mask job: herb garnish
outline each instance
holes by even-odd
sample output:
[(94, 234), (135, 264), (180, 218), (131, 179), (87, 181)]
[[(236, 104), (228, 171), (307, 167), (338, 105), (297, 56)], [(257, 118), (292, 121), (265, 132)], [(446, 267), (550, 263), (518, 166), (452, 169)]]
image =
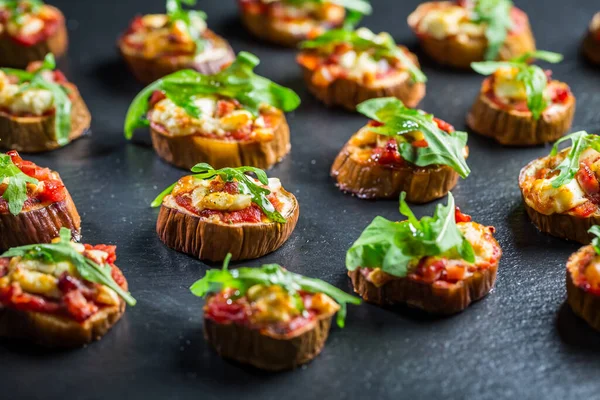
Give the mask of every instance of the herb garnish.
[(518, 68), (518, 73), (516, 76), (516, 80), (523, 83), (525, 87), (527, 95), (527, 105), (534, 119), (538, 121), (548, 104), (544, 93), (548, 83), (548, 79), (543, 69), (535, 65), (529, 65), (528, 60), (537, 59), (553, 63), (557, 63), (563, 61), (563, 56), (557, 53), (539, 50), (534, 52), (530, 52), (506, 62), (496, 62), (492, 61), (480, 62), (475, 62), (471, 64), (472, 68), (477, 72), (483, 75), (493, 75), (498, 69), (505, 68)]
[(580, 157), (586, 149), (591, 148), (599, 152), (600, 152), (600, 136), (587, 133), (586, 131), (579, 131), (563, 137), (554, 143), (551, 151), (550, 156), (556, 156), (559, 151), (559, 145), (564, 142), (570, 140), (572, 144), (565, 159), (554, 169), (561, 172), (552, 182), (552, 187), (557, 188), (569, 183), (575, 176), (580, 167)]
[(455, 219), (455, 204), (453, 196), (449, 193), (447, 206), (438, 205), (432, 218), (428, 216), (418, 220), (405, 202), (405, 195), (404, 191), (400, 198), (400, 213), (407, 217), (407, 221), (399, 222), (394, 222), (378, 216), (374, 219), (348, 251), (346, 257), (346, 266), (348, 270), (352, 271), (358, 268), (380, 268), (385, 272), (398, 277), (405, 277), (409, 272), (410, 263), (427, 256), (438, 256), (447, 255), (453, 258), (459, 257), (472, 264), (475, 260), (473, 248), (458, 228)]
[(203, 34), (197, 27), (193, 20), (206, 20), (206, 15), (204, 12), (195, 10), (183, 10), (183, 4), (190, 6), (195, 6), (198, 0), (167, 0), (166, 5), (167, 15), (171, 23), (178, 21), (182, 21), (186, 28), (188, 33), (196, 45), (196, 54), (203, 52), (205, 48), (205, 42), (201, 35)]
[[(246, 173), (254, 173), (261, 184), (268, 185), (268, 179), (266, 173), (261, 169), (247, 166), (234, 168), (224, 168), (216, 170), (207, 163), (200, 163), (192, 167), (191, 171), (197, 173), (191, 176), (197, 179), (207, 180), (212, 179), (218, 176), (225, 182), (238, 182), (239, 194), (246, 194), (252, 196), (252, 202), (256, 204), (264, 213), (268, 218), (275, 222), (285, 223), (286, 219), (277, 211), (267, 197), (272, 191), (259, 185)], [(177, 183), (175, 183), (162, 192), (158, 196), (151, 204), (152, 208), (161, 206), (163, 200), (167, 195), (171, 194)]]
[(25, 15), (30, 14), (37, 14), (42, 6), (44, 5), (44, 2), (40, 0), (0, 0), (0, 8), (9, 11), (11, 20), (19, 25), (23, 24)]
[(591, 243), (596, 253), (600, 255), (600, 226), (596, 225), (593, 225), (587, 232), (595, 236), (592, 240)]
[(124, 130), (126, 139), (131, 139), (135, 129), (149, 125), (146, 116), (149, 109), (149, 99), (154, 91), (162, 91), (173, 103), (182, 108), (192, 117), (199, 119), (201, 112), (194, 103), (194, 99), (214, 95), (218, 95), (238, 100), (243, 106), (255, 116), (259, 115), (260, 106), (266, 104), (287, 112), (296, 109), (300, 103), (300, 98), (294, 91), (279, 85), (266, 78), (256, 75), (253, 71), (260, 61), (257, 57), (250, 53), (240, 52), (234, 62), (226, 69), (214, 75), (203, 75), (193, 70), (182, 70), (162, 78), (148, 86), (139, 93), (131, 104), (127, 114)]
[(11, 156), (4, 154), (0, 154), (0, 184), (8, 178), (8, 185), (2, 196), (8, 203), (10, 213), (17, 216), (22, 210), (25, 202), (28, 198), (27, 193), (27, 183), (37, 184), (38, 180), (23, 173), (12, 161)]
[(81, 277), (87, 281), (103, 285), (113, 290), (131, 306), (136, 305), (136, 300), (127, 292), (122, 289), (112, 278), (110, 265), (100, 265), (94, 262), (75, 250), (71, 243), (71, 231), (67, 228), (62, 227), (60, 231), (59, 241), (55, 243), (29, 245), (11, 248), (0, 256), (1, 258), (20, 257), (29, 260), (39, 260), (46, 263), (56, 263), (66, 261), (72, 263)]
[(402, 142), (398, 140), (398, 149), (401, 156), (407, 161), (421, 167), (432, 165), (447, 165), (454, 169), (461, 177), (465, 178), (469, 175), (470, 171), (465, 159), (464, 152), (468, 136), (466, 132), (456, 131), (449, 134), (438, 127), (433, 116), (422, 111), (408, 108), (397, 98), (389, 97), (368, 100), (358, 105), (357, 110), (364, 115), (383, 124), (379, 127), (368, 127), (375, 133), (400, 139), (405, 134), (416, 131), (422, 132), (427, 143), (427, 147), (415, 147), (406, 141)]
[(5, 74), (17, 77), (21, 86), (18, 93), (21, 93), (29, 89), (43, 89), (52, 92), (55, 109), (55, 127), (56, 140), (61, 147), (69, 143), (69, 136), (71, 129), (71, 114), (72, 104), (66, 88), (57, 83), (46, 80), (43, 76), (43, 71), (54, 71), (56, 67), (55, 59), (53, 54), (49, 53), (45, 57), (41, 66), (36, 72), (28, 72), (24, 70), (8, 68), (0, 68)]
[(485, 55), (485, 60), (492, 61), (497, 59), (501, 48), (506, 40), (508, 33), (512, 28), (513, 24), (511, 16), (511, 10), (513, 7), (513, 2), (509, 0), (476, 0), (472, 13), (471, 21), (475, 23), (486, 24), (485, 34), (488, 44)]
[(362, 28), (355, 30), (350, 26), (346, 26), (342, 29), (336, 29), (328, 31), (315, 39), (302, 42), (299, 46), (303, 49), (327, 50), (332, 51), (337, 45), (345, 43), (349, 45), (358, 52), (373, 51), (373, 59), (378, 60), (385, 58), (397, 58), (406, 66), (413, 82), (427, 82), (426, 76), (416, 65), (404, 51), (398, 47), (392, 36), (386, 33), (382, 36), (378, 37), (371, 31), (366, 28)]
[[(329, 296), (341, 306), (337, 314), (337, 323), (339, 327), (344, 327), (347, 310), (345, 305), (350, 304), (359, 305), (361, 300), (321, 280), (307, 277), (290, 272), (277, 264), (269, 264), (256, 268), (243, 267), (232, 270), (227, 269), (232, 254), (228, 254), (221, 269), (212, 269), (207, 271), (204, 277), (193, 284), (190, 289), (193, 294), (200, 297), (221, 292), (222, 290), (232, 288), (237, 290), (236, 296), (244, 296), (249, 288), (255, 285), (278, 285), (295, 298), (299, 290), (315, 294), (323, 293)], [(300, 301), (298, 306), (303, 307)]]

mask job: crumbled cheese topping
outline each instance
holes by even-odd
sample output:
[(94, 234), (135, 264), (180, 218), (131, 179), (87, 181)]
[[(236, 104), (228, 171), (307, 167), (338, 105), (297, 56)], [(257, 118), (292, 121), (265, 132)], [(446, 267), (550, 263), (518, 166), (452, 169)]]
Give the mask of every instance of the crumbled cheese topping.
[(468, 37), (476, 37), (483, 36), (485, 31), (485, 24), (475, 24), (470, 21), (470, 17), (469, 10), (463, 7), (454, 4), (444, 3), (437, 7), (433, 7), (425, 12), (418, 24), (418, 30), (436, 39), (442, 40), (450, 36), (458, 36), (462, 39), (468, 39)]
[(31, 114), (40, 116), (54, 108), (54, 98), (51, 92), (47, 90), (34, 88), (21, 91), (22, 85), (11, 83), (9, 78), (4, 72), (0, 71), (0, 108), (5, 109), (14, 114)]

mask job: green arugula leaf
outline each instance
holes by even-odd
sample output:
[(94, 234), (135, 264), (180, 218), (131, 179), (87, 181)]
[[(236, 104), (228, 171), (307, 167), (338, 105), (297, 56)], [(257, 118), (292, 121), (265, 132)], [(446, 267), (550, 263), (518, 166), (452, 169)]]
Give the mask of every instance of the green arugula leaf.
[(512, 26), (511, 10), (513, 6), (512, 0), (476, 0), (475, 5), (473, 10), (472, 21), (476, 23), (486, 24), (485, 34), (488, 44), (485, 55), (485, 60), (491, 61), (497, 59), (500, 51)]
[(526, 53), (507, 62), (499, 62), (489, 61), (472, 63), (471, 66), (475, 71), (483, 75), (493, 75), (498, 69), (505, 68), (517, 68), (518, 72), (515, 79), (524, 84), (527, 95), (527, 105), (534, 119), (538, 120), (548, 105), (545, 95), (545, 91), (547, 87), (547, 77), (543, 69), (537, 66), (528, 64), (529, 60), (538, 59), (552, 63), (558, 63), (564, 58), (561, 54), (540, 50)]
[(38, 180), (23, 173), (12, 161), (11, 156), (4, 154), (0, 154), (0, 184), (8, 178), (8, 185), (2, 196), (8, 203), (10, 214), (17, 215), (22, 211), (24, 204), (28, 199), (27, 192), (27, 183), (37, 184)]
[(71, 262), (75, 267), (82, 278), (90, 282), (100, 284), (108, 287), (113, 290), (131, 306), (136, 305), (136, 300), (127, 292), (122, 289), (113, 279), (111, 273), (111, 267), (108, 265), (100, 265), (94, 262), (75, 250), (71, 243), (71, 231), (63, 227), (60, 231), (60, 239), (57, 243), (41, 244), (35, 244), (11, 248), (0, 256), (1, 258), (20, 257), (27, 259), (37, 259), (45, 262), (56, 263), (64, 261)]
[(0, 68), (7, 75), (15, 76), (19, 79), (19, 83), (24, 85), (20, 90), (20, 92), (30, 89), (43, 89), (52, 93), (55, 110), (55, 127), (56, 140), (61, 147), (69, 143), (69, 135), (71, 131), (71, 125), (72, 103), (68, 95), (67, 89), (63, 86), (57, 83), (48, 81), (44, 78), (42, 73), (45, 71), (54, 71), (56, 67), (56, 63), (53, 53), (48, 53), (45, 57), (41, 66), (38, 70), (32, 73), (22, 70), (7, 68)]
[(592, 234), (595, 236), (592, 240), (591, 243), (596, 253), (600, 255), (600, 226), (596, 225), (593, 225), (588, 231), (588, 233)]
[(399, 151), (402, 157), (409, 162), (422, 167), (430, 165), (447, 165), (454, 169), (461, 177), (465, 178), (469, 175), (470, 171), (465, 159), (464, 152), (468, 137), (466, 133), (458, 131), (449, 134), (439, 128), (433, 119), (433, 115), (405, 107), (401, 101), (395, 98), (389, 97), (368, 100), (358, 105), (357, 110), (367, 117), (383, 124), (383, 126), (370, 128), (373, 132), (392, 137), (400, 137), (405, 134), (416, 131), (422, 132), (429, 147), (417, 148), (406, 142), (399, 143)]
[(559, 175), (552, 180), (552, 185), (555, 189), (569, 183), (575, 176), (580, 167), (580, 159), (581, 155), (586, 149), (591, 148), (597, 151), (600, 151), (600, 136), (589, 134), (585, 131), (579, 131), (563, 137), (554, 144), (551, 151), (550, 156), (555, 156), (558, 154), (560, 144), (566, 141), (571, 141), (572, 143), (568, 153), (564, 159), (555, 169), (555, 171), (560, 171)]
[(131, 139), (135, 130), (148, 125), (147, 115), (149, 108), (149, 100), (153, 92), (158, 90), (163, 92), (169, 99), (182, 108), (193, 117), (198, 118), (201, 112), (194, 104), (194, 98), (211, 95), (217, 95), (238, 100), (247, 110), (258, 116), (261, 105), (266, 104), (287, 112), (292, 111), (300, 105), (300, 97), (292, 90), (281, 86), (263, 77), (256, 75), (253, 70), (260, 62), (258, 58), (251, 53), (240, 52), (234, 62), (226, 69), (212, 76), (204, 75), (192, 70), (182, 70), (162, 78), (151, 84), (141, 91), (135, 98), (130, 106), (125, 121), (124, 131), (126, 139)]
[(307, 49), (316, 50), (329, 53), (333, 51), (337, 45), (345, 43), (351, 46), (356, 52), (372, 52), (375, 60), (386, 58), (394, 58), (399, 59), (402, 63), (407, 68), (413, 82), (426, 82), (427, 78), (421, 70), (410, 58), (396, 43), (391, 35), (385, 34), (385, 40), (378, 39), (373, 32), (365, 28), (361, 28), (357, 30), (348, 29), (348, 26), (341, 29), (330, 30), (315, 39), (302, 42), (299, 46), (303, 49)]
[[(218, 176), (225, 182), (238, 182), (239, 193), (252, 196), (252, 202), (258, 206), (270, 220), (281, 223), (285, 223), (286, 219), (277, 211), (267, 197), (272, 191), (259, 185), (246, 173), (254, 173), (259, 181), (263, 185), (268, 185), (268, 179), (266, 174), (263, 170), (253, 167), (248, 166), (233, 168), (224, 168), (216, 170), (207, 163), (201, 163), (194, 166), (191, 171), (196, 173), (192, 177), (205, 180), (214, 178)], [(171, 194), (176, 184), (175, 183), (161, 193), (151, 204), (152, 207), (158, 207), (162, 205), (162, 201), (167, 195)]]
[(166, 0), (166, 6), (167, 14), (171, 23), (175, 23), (177, 20), (183, 22), (186, 28), (188, 33), (196, 45), (196, 54), (203, 52), (206, 46), (205, 40), (202, 37), (202, 32), (198, 29), (196, 21), (201, 20), (206, 20), (206, 15), (204, 12), (193, 10), (184, 10), (183, 7), (184, 4), (191, 7), (196, 5), (197, 1), (195, 0)]
[(405, 202), (405, 192), (400, 196), (400, 212), (409, 219), (402, 222), (393, 222), (381, 217), (376, 217), (347, 252), (346, 259), (346, 266), (348, 270), (352, 271), (358, 268), (380, 268), (385, 272), (398, 277), (404, 277), (408, 275), (412, 266), (422, 258), (428, 256), (439, 256), (458, 257), (472, 264), (475, 260), (475, 255), (472, 247), (458, 228), (455, 219), (455, 205), (453, 196), (450, 192), (447, 206), (438, 205), (432, 217), (424, 217), (419, 221)]
[(218, 293), (225, 289), (237, 289), (240, 296), (244, 296), (249, 288), (255, 285), (279, 286), (295, 297), (300, 290), (314, 294), (323, 293), (329, 296), (341, 306), (337, 316), (337, 325), (343, 328), (346, 315), (346, 304), (360, 305), (361, 300), (321, 280), (307, 277), (290, 272), (277, 264), (264, 265), (258, 268), (241, 267), (234, 270), (228, 270), (228, 264), (232, 255), (230, 253), (225, 260), (222, 269), (212, 269), (207, 271), (204, 277), (193, 284), (190, 289), (193, 294), (200, 297)]

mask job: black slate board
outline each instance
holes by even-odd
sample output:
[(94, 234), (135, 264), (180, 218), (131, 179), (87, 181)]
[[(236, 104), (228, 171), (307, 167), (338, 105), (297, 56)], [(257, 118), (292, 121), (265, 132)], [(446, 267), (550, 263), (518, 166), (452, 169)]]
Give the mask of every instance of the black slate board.
[[(293, 372), (271, 375), (223, 361), (206, 345), (202, 336), (202, 301), (189, 293), (188, 286), (203, 275), (207, 265), (164, 247), (154, 232), (157, 211), (147, 206), (157, 193), (185, 173), (157, 159), (144, 132), (137, 133), (135, 143), (125, 143), (121, 127), (129, 103), (140, 88), (116, 55), (115, 40), (136, 13), (162, 12), (164, 0), (97, 1), (51, 0), (68, 16), (71, 45), (68, 59), (61, 64), (68, 77), (78, 85), (93, 114), (93, 135), (54, 152), (33, 157), (33, 161), (60, 171), (83, 217), (83, 239), (89, 243), (117, 243), (119, 261), (139, 302), (101, 342), (71, 352), (48, 352), (13, 343), (0, 343), (0, 398), (5, 399), (228, 399), (403, 398), (538, 399), (597, 398), (600, 392), (600, 336), (575, 317), (565, 304), (564, 267), (567, 257), (580, 246), (540, 234), (528, 223), (517, 186), (517, 173), (529, 160), (547, 154), (549, 147), (509, 149), (472, 134), (470, 138), (472, 175), (453, 191), (458, 205), (479, 222), (496, 226), (504, 254), (495, 291), (460, 315), (440, 319), (405, 310), (385, 310), (369, 305), (350, 308), (345, 330), (334, 328), (323, 354), (311, 364)], [(252, 51), (264, 61), (257, 71), (299, 92), (304, 104), (288, 117), (292, 131), (293, 152), (270, 172), (298, 197), (301, 207), (300, 222), (288, 243), (279, 251), (247, 265), (278, 261), (294, 271), (326, 280), (350, 292), (344, 266), (345, 251), (376, 214), (397, 219), (397, 201), (365, 202), (338, 192), (329, 176), (330, 163), (349, 136), (365, 123), (365, 118), (342, 111), (325, 109), (307, 93), (294, 60), (295, 52), (261, 43), (248, 36), (239, 24), (235, 1), (204, 1), (199, 6), (208, 12), (210, 27), (230, 40), (235, 49)], [(598, 11), (597, 0), (521, 0), (520, 5), (530, 15), (539, 48), (562, 52), (566, 60), (554, 68), (555, 77), (570, 83), (579, 105), (573, 129), (600, 132), (600, 70), (587, 65), (579, 56), (579, 43), (593, 12)], [(430, 81), (421, 107), (464, 130), (464, 119), (483, 79), (479, 75), (439, 69), (418, 52)], [(375, 14), (363, 21), (370, 29), (390, 31), (398, 42), (419, 50), (405, 20), (419, 0), (374, 0)], [(416, 208), (418, 215), (431, 212), (433, 204)]]

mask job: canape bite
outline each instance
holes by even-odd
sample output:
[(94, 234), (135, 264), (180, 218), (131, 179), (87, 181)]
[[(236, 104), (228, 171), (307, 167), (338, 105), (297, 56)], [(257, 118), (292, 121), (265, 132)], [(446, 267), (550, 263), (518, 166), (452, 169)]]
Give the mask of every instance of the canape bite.
[(455, 207), (453, 198), (450, 193), (448, 206), (438, 205), (433, 217), (424, 217), (419, 221), (410, 210), (402, 197), (400, 210), (409, 220), (394, 223), (379, 216), (369, 225), (347, 253), (346, 263), (355, 291), (367, 301), (381, 305), (404, 304), (437, 314), (453, 314), (466, 309), (471, 303), (484, 297), (489, 293), (495, 282), (498, 265), (502, 252), (493, 235), (496, 229), (471, 222), (471, 218)]
[(589, 26), (588, 31), (584, 40), (583, 47), (583, 51), (586, 57), (592, 62), (596, 64), (600, 64), (600, 11), (594, 15)]
[(347, 303), (358, 305), (361, 301), (323, 281), (292, 273), (276, 264), (265, 265), (259, 268), (240, 268), (229, 271), (227, 257), (222, 270), (215, 269), (207, 271), (205, 277), (194, 284), (190, 289), (196, 296), (207, 297), (204, 309), (204, 330), (206, 340), (221, 356), (265, 370), (276, 371), (294, 368), (315, 358), (322, 351), (328, 336), (332, 318), (337, 312), (337, 322), (340, 327), (344, 326)]
[(32, 62), (43, 60), (48, 53), (53, 53), (58, 59), (67, 52), (68, 39), (64, 16), (60, 10), (55, 7), (45, 4), (40, 0), (5, 0), (0, 3), (0, 67), (24, 68)]
[(131, 138), (135, 129), (149, 124), (154, 147), (158, 155), (168, 162), (182, 168), (188, 169), (200, 162), (209, 163), (217, 168), (249, 165), (265, 169), (269, 168), (282, 159), (290, 150), (289, 128), (283, 112), (293, 110), (299, 106), (300, 99), (293, 91), (254, 74), (253, 70), (260, 61), (252, 54), (241, 52), (232, 66), (210, 77), (191, 70), (183, 70), (160, 79), (147, 87), (137, 96), (130, 107), (125, 125), (125, 136)]
[(63, 183), (58, 173), (38, 166), (32, 162), (23, 160), (16, 151), (11, 151), (6, 154), (0, 154), (0, 252), (12, 247), (38, 243), (47, 243), (59, 235), (59, 230), (64, 227), (71, 231), (74, 238), (79, 240), (80, 226), (80, 217), (69, 193)]
[(353, 20), (359, 20), (362, 15), (371, 13), (371, 7), (367, 0), (338, 0), (334, 1), (312, 0), (238, 0), (242, 21), (248, 30), (258, 38), (284, 46), (293, 47), (303, 40), (316, 37), (330, 29), (338, 28), (343, 25), (346, 18)]
[[(235, 60), (235, 55), (227, 41), (208, 29), (205, 20), (207, 15), (200, 11), (183, 9), (181, 0), (167, 0), (167, 14), (153, 14), (135, 17), (128, 29), (119, 40), (118, 45), (122, 55), (138, 80), (144, 83), (150, 83), (162, 77), (182, 69), (193, 69), (205, 74), (213, 74), (218, 72)], [(192, 5), (197, 3), (193, 0), (184, 3)]]
[(354, 111), (358, 104), (372, 98), (387, 97), (396, 97), (409, 107), (415, 107), (424, 96), (426, 78), (420, 69), (417, 57), (403, 46), (397, 46), (390, 34), (384, 32), (377, 35), (365, 28), (355, 30), (345, 28), (328, 31), (315, 39), (301, 43), (302, 50), (297, 59), (303, 70), (305, 80), (310, 91), (320, 100), (329, 106), (338, 105)]
[[(299, 206), (294, 195), (284, 190), (278, 179), (270, 178), (261, 170), (251, 167), (225, 168), (217, 170), (206, 164), (198, 164), (191, 170), (197, 174), (184, 177), (163, 192), (153, 203), (153, 207), (161, 206), (157, 224), (157, 232), (161, 240), (169, 247), (205, 260), (222, 261), (228, 253), (232, 253), (234, 260), (257, 258), (276, 250), (286, 242), (296, 225), (299, 214)], [(245, 173), (255, 173), (256, 179)]]
[[(534, 225), (543, 232), (559, 237), (587, 244), (592, 240), (588, 230), (594, 225), (600, 224), (600, 154), (596, 149), (600, 148), (600, 140), (597, 136), (581, 131), (569, 135), (556, 142), (549, 156), (534, 160), (522, 169), (519, 178), (519, 183), (526, 209)], [(559, 151), (559, 145), (565, 141), (572, 141), (572, 147)]]
[(557, 140), (570, 130), (575, 111), (576, 101), (567, 84), (552, 79), (552, 72), (527, 63), (535, 58), (555, 63), (563, 60), (560, 54), (543, 51), (538, 51), (507, 62), (489, 62), (473, 63), (473, 68), (482, 75), (492, 75), (484, 81), (479, 95), (475, 101), (467, 118), (467, 122), (471, 129), (480, 134), (494, 138), (503, 145), (518, 146), (538, 145)]
[(468, 154), (466, 133), (457, 131), (449, 124), (421, 111), (406, 108), (397, 98), (383, 98), (370, 100), (359, 105), (357, 110), (373, 121), (353, 135), (335, 159), (330, 172), (341, 190), (354, 194), (361, 198), (397, 198), (401, 192), (406, 192), (408, 201), (415, 203), (425, 203), (445, 196), (457, 183), (459, 176), (466, 178), (471, 172), (465, 161)]
[(49, 347), (79, 347), (101, 338), (114, 326), (124, 313), (126, 304), (135, 305), (135, 299), (127, 292), (128, 286), (123, 274), (115, 265), (115, 246), (99, 245), (95, 246), (72, 243), (70, 229), (62, 228), (59, 237), (50, 244), (37, 244), (13, 248), (0, 256), (0, 337), (24, 339)]
[(52, 150), (61, 147), (82, 136), (90, 128), (91, 116), (75, 85), (69, 82), (61, 72), (55, 69), (56, 65), (53, 54), (48, 54), (43, 62), (34, 62), (25, 70), (5, 68), (0, 68), (0, 148), (17, 150), (23, 152), (42, 152)]
[(425, 52), (437, 62), (457, 68), (469, 68), (472, 62), (487, 60), (509, 60), (525, 53), (535, 51), (535, 43), (527, 15), (521, 10), (513, 6), (510, 0), (501, 0), (493, 2), (485, 2), (481, 0), (458, 0), (456, 1), (437, 1), (422, 3), (408, 18), (408, 24), (418, 37)]

